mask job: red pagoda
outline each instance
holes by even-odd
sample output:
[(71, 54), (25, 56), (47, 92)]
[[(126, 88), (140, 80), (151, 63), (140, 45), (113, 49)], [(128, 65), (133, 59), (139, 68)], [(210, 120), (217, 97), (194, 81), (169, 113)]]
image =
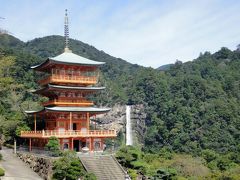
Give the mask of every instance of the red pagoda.
[[(96, 123), (91, 129), (90, 125), (92, 119), (96, 119), (96, 115), (106, 113), (111, 110), (108, 108), (103, 108), (95, 107), (92, 101), (88, 100), (88, 96), (101, 90), (105, 89), (105, 87), (96, 87), (99, 75), (99, 66), (105, 63), (90, 60), (72, 53), (68, 46), (69, 39), (68, 36), (68, 22), (67, 11), (65, 17), (65, 49), (63, 53), (55, 57), (50, 57), (42, 63), (31, 68), (37, 71), (43, 72), (47, 75), (38, 82), (42, 88), (34, 92), (48, 98), (48, 101), (43, 103), (43, 109), (39, 111), (26, 111), (26, 113), (34, 116), (34, 131), (21, 131), (21, 137), (29, 139), (29, 150), (31, 151), (33, 147), (39, 147), (43, 148), (47, 143), (49, 138), (53, 136), (57, 137), (60, 141), (61, 149), (68, 149), (77, 151), (82, 151), (84, 148), (90, 151), (102, 151), (104, 148), (104, 140), (107, 138), (112, 138), (116, 137), (116, 130), (96, 130)], [(40, 130), (38, 128), (36, 122), (38, 118), (44, 120), (45, 128)]]

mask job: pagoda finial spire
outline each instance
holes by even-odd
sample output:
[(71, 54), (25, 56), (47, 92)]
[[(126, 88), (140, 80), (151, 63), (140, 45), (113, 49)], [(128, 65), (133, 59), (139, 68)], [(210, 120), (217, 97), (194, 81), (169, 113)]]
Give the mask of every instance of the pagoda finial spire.
[(65, 47), (64, 52), (71, 52), (71, 50), (69, 48), (69, 23), (68, 18), (67, 9), (65, 9), (65, 14), (64, 25), (64, 29), (65, 43)]

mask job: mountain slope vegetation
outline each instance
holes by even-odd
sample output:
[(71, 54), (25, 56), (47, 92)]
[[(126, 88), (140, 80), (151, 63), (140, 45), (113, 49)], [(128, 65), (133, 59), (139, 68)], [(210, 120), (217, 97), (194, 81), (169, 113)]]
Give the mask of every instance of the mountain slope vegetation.
[[(217, 161), (209, 160), (209, 163), (219, 163), (220, 165), (211, 165), (221, 170), (227, 170), (231, 163), (239, 166), (240, 160), (239, 152), (240, 136), (240, 55), (239, 50), (234, 51), (224, 48), (213, 54), (206, 52), (202, 54), (196, 59), (190, 62), (184, 63), (178, 61), (173, 65), (163, 71), (143, 67), (131, 64), (121, 59), (113, 57), (86, 44), (76, 40), (71, 40), (71, 48), (73, 52), (80, 55), (93, 60), (107, 62), (101, 68), (102, 72), (100, 80), (101, 85), (107, 86), (106, 90), (98, 96), (94, 97), (99, 105), (106, 105), (110, 106), (117, 103), (122, 104), (144, 104), (147, 115), (146, 122), (146, 129), (142, 149), (147, 153), (156, 153), (161, 149), (177, 153), (187, 153), (196, 156), (205, 156), (209, 157), (213, 154), (224, 158)], [(20, 129), (22, 129), (33, 126), (32, 122), (24, 116), (23, 110), (37, 108), (40, 106), (36, 101), (42, 101), (39, 97), (30, 93), (29, 90), (37, 88), (36, 80), (40, 75), (30, 70), (30, 66), (40, 63), (45, 59), (61, 53), (64, 45), (64, 39), (60, 36), (51, 36), (35, 39), (26, 43), (19, 40), (12, 36), (6, 35), (0, 35), (0, 48), (1, 62), (5, 65), (0, 68), (0, 109), (1, 113), (0, 122), (0, 130), (10, 142)]]

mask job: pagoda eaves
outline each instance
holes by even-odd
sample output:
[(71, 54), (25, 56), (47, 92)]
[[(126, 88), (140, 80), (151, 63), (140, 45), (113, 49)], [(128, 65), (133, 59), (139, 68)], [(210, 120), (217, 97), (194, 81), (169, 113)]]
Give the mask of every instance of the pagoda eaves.
[(106, 87), (100, 87), (84, 86), (81, 87), (77, 86), (65, 86), (49, 84), (47, 86), (37, 90), (31, 91), (33, 93), (38, 94), (42, 94), (47, 96), (47, 98), (50, 94), (51, 96), (50, 92), (62, 91), (66, 90), (77, 91), (81, 90), (83, 92), (87, 92), (85, 93), (92, 92), (96, 92), (102, 90), (106, 89), (104, 88)]
[(48, 65), (52, 63), (57, 64), (77, 65), (88, 66), (98, 66), (106, 63), (104, 62), (94, 61), (80, 56), (71, 52), (65, 52), (55, 57), (49, 57), (47, 60), (40, 64), (35, 66), (30, 67), (33, 69), (35, 69), (41, 71), (42, 71), (47, 68)]
[(50, 111), (59, 112), (87, 112), (96, 114), (100, 114), (108, 112), (112, 109), (110, 108), (105, 108), (89, 107), (60, 107), (56, 106), (54, 107), (44, 107), (44, 109), (37, 111), (24, 111), (28, 114), (35, 114), (42, 113)]

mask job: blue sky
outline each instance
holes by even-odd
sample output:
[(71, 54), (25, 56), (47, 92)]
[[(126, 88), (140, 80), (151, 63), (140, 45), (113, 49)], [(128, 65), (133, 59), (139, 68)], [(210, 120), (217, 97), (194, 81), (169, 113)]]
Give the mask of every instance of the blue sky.
[(122, 58), (130, 62), (146, 66), (157, 67), (164, 64), (173, 63), (178, 59), (184, 62), (197, 58), (200, 52), (210, 51), (212, 53), (224, 46), (234, 50), (240, 42), (240, 1), (236, 0), (163, 0), (95, 0), (20, 0), (0, 0), (0, 16), (6, 19), (0, 21), (0, 27), (9, 31), (15, 36), (24, 41), (28, 41), (37, 37), (41, 37), (49, 35), (63, 35), (63, 28), (64, 10), (68, 8), (70, 21), (70, 38), (77, 39), (94, 46), (98, 49), (114, 56)]

